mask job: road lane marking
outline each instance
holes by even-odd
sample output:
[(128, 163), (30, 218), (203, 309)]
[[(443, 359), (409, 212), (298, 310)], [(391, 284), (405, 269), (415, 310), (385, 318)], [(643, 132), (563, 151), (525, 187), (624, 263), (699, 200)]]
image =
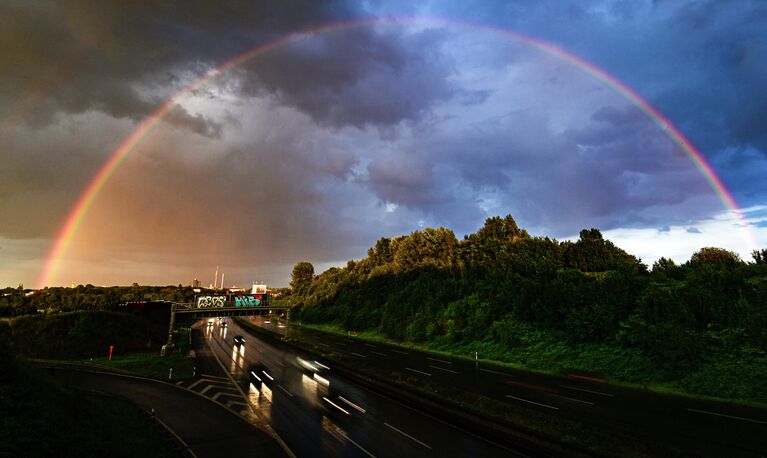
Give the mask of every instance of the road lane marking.
[(508, 377), (513, 377), (511, 378), (515, 377), (511, 375), (506, 373), (489, 369), (480, 368), (479, 370), (485, 372), (491, 373)]
[(359, 406), (348, 400), (342, 396), (338, 396), (339, 399), (358, 411), (365, 415), (366, 411), (366, 410)]
[(405, 355), (409, 355), (409, 353), (403, 351), (391, 349), (390, 351), (398, 353)]
[(349, 436), (341, 431), (342, 435), (350, 442), (371, 458), (376, 458), (376, 456), (371, 453), (349, 437)]
[(294, 395), (281, 385), (278, 385), (278, 386), (280, 389), (291, 397), (294, 397)]
[(181, 443), (189, 454), (194, 458), (197, 458), (197, 456), (191, 449), (187, 443), (172, 429), (164, 422), (154, 415), (153, 417), (164, 429), (175, 437), (179, 443)]
[(225, 396), (229, 396), (234, 397), (239, 399), (240, 397), (240, 395), (239, 394), (235, 394), (222, 392), (218, 392), (211, 398), (214, 400), (218, 400), (220, 397)]
[(447, 364), (452, 364), (452, 362), (438, 359), (427, 357), (426, 359), (433, 361), (442, 363)]
[(460, 372), (453, 370), (444, 368), (436, 366), (431, 365), (427, 366), (429, 367), (451, 373), (457, 374)]
[(379, 348), (375, 345), (373, 345), (371, 344), (365, 343), (364, 345), (365, 345), (372, 348)]
[(229, 379), (225, 377), (214, 376), (212, 375), (202, 374), (201, 377), (207, 379), (214, 380), (218, 380), (222, 381), (229, 382)]
[(559, 408), (557, 407), (552, 406), (544, 404), (529, 400), (509, 395), (506, 395), (506, 397), (533, 404), (548, 408), (555, 410), (559, 410)]
[(729, 415), (713, 412), (695, 409), (689, 408), (686, 410), (694, 412), (711, 415), (740, 420), (745, 421), (761, 424), (767, 424), (767, 421), (764, 421), (753, 419)]
[(560, 395), (554, 395), (557, 397), (565, 399), (576, 402), (583, 403), (589, 405), (594, 405), (594, 403), (593, 402), (585, 401), (578, 399)]
[(572, 390), (575, 390), (594, 394), (609, 397), (614, 397), (614, 394), (612, 394), (601, 392), (590, 390), (575, 387), (564, 385), (559, 385), (560, 387)]
[(386, 357), (387, 355), (384, 353), (373, 351), (372, 350), (369, 352), (375, 354)]
[(267, 371), (262, 370), (262, 373), (268, 378), (272, 381), (274, 381), (274, 379), (271, 375), (266, 372)]
[(431, 450), (433, 448), (432, 447), (425, 443), (417, 439), (392, 425), (388, 423), (384, 422), (384, 424), (388, 427), (404, 436), (425, 447)]
[(410, 371), (428, 376), (431, 376), (432, 374), (414, 369), (407, 367), (405, 369)]
[(352, 352), (351, 354), (359, 357), (366, 358), (366, 356), (355, 352)]
[(208, 391), (214, 387), (214, 385), (209, 385), (204, 388), (204, 389), (200, 391), (200, 394), (204, 394), (203, 395)]
[(200, 379), (190, 385), (188, 388), (189, 389), (194, 389), (195, 387), (201, 383), (207, 381), (204, 379)]

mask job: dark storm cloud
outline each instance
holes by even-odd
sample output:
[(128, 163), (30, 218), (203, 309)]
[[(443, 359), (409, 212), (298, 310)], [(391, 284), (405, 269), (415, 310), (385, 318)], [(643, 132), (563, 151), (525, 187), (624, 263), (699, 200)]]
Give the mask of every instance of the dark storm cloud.
[[(434, 14), (466, 18), (521, 32), (553, 43), (596, 64), (627, 84), (661, 111), (689, 137), (709, 161), (713, 161), (729, 147), (754, 147), (767, 158), (767, 131), (764, 127), (767, 116), (767, 39), (767, 3), (760, 1), (723, 2), (716, 0), (658, 2), (645, 1), (627, 2), (623, 1), (565, 2), (558, 1), (518, 2), (476, 0), (451, 4), (436, 4), (431, 7)], [(743, 176), (724, 170), (718, 170), (745, 204), (762, 202), (751, 193), (739, 193), (739, 183), (744, 182)]]
[(546, 228), (549, 235), (561, 236), (571, 234), (585, 227), (597, 226), (604, 229), (685, 222), (709, 210), (702, 207), (694, 211), (673, 209), (696, 194), (711, 194), (704, 181), (669, 138), (635, 107), (619, 105), (596, 107), (585, 126), (552, 132), (548, 117), (522, 111), (508, 114), (495, 129), (463, 132), (456, 137), (419, 141), (410, 149), (420, 154), (389, 154), (373, 161), (368, 168), (370, 187), (381, 200), (417, 209), (434, 220), (452, 227), (462, 226), (468, 220), (481, 219), (483, 205), (492, 213), (510, 212), (529, 228)]
[[(70, 2), (46, 4), (19, 2), (0, 5), (0, 64), (4, 73), (0, 92), (7, 114), (18, 116), (37, 126), (53, 122), (56, 113), (80, 113), (94, 109), (114, 117), (141, 120), (159, 107), (165, 99), (181, 88), (182, 75), (199, 75), (238, 55), (281, 36), (320, 25), (347, 20), (361, 13), (341, 1), (295, 1), (281, 2), (228, 2), (224, 5), (201, 2)], [(250, 94), (274, 93), (280, 102), (305, 111), (323, 125), (394, 125), (404, 119), (417, 119), (435, 100), (446, 97), (450, 90), (444, 81), (444, 65), (437, 56), (419, 53), (442, 37), (430, 31), (401, 37), (395, 31), (380, 32), (364, 27), (307, 39), (242, 67), (245, 83), (239, 88)], [(201, 114), (178, 110), (166, 121), (205, 136), (220, 137), (223, 126)]]
[(401, 28), (378, 30), (366, 27), (341, 30), (297, 42), (255, 60), (244, 67), (245, 75), (244, 90), (250, 94), (274, 93), (282, 104), (293, 106), (308, 114), (321, 125), (336, 127), (351, 125), (362, 128), (367, 125), (382, 126), (396, 125), (403, 120), (414, 121), (422, 117), (435, 102), (448, 99), (455, 90), (447, 83), (451, 73), (450, 64), (437, 50), (446, 36), (443, 31), (433, 30), (410, 34), (401, 34)]

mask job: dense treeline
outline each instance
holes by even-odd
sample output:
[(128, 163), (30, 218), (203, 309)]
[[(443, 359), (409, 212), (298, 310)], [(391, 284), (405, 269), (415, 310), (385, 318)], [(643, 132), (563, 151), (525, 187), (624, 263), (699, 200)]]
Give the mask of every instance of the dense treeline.
[(8, 288), (0, 290), (0, 317), (13, 317), (32, 314), (89, 310), (94, 311), (119, 311), (119, 304), (131, 301), (158, 301), (162, 300), (178, 302), (191, 302), (195, 294), (191, 287), (175, 286), (141, 286), (135, 285), (128, 287), (99, 287), (91, 285), (80, 285), (74, 288), (52, 287), (34, 291), (21, 288)]
[[(332, 268), (315, 277), (311, 263), (297, 263), (291, 284), (299, 318), (307, 322), (333, 323), (355, 331), (375, 330), (391, 338), (426, 343), (434, 347), (456, 351), (481, 350), (489, 357), (540, 366), (557, 359), (591, 370), (616, 373), (632, 381), (677, 381), (688, 386), (723, 365), (741, 364), (734, 373), (752, 374), (755, 367), (765, 376), (767, 339), (767, 249), (754, 253), (753, 262), (744, 262), (734, 253), (718, 248), (703, 248), (682, 266), (662, 257), (649, 270), (640, 260), (605, 240), (597, 229), (583, 230), (575, 243), (531, 236), (509, 216), (489, 218), (483, 227), (460, 242), (448, 228), (427, 229), (391, 239), (381, 238), (362, 260), (349, 262), (345, 268)], [(539, 359), (534, 353), (551, 352), (550, 358)], [(591, 355), (586, 363), (574, 353)], [(721, 392), (720, 388), (700, 389), (696, 390)], [(619, 360), (632, 361), (630, 369)]]

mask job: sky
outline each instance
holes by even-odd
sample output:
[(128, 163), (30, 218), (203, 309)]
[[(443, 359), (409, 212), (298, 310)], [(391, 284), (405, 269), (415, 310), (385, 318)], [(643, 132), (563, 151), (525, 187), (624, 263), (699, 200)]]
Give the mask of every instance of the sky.
[[(356, 1), (251, 1), (39, 2), (6, 0), (0, 6), (0, 286), (108, 285), (213, 283), (216, 266), (225, 274), (225, 284), (287, 286), (293, 264), (306, 259), (319, 271), (363, 257), (378, 238), (402, 235), (426, 227), (450, 227), (459, 238), (476, 231), (487, 217), (510, 214), (533, 235), (573, 240), (581, 229), (596, 227), (608, 238), (649, 265), (662, 256), (683, 262), (704, 245), (728, 248), (750, 261), (750, 251), (767, 247), (767, 6), (761, 1)], [(741, 210), (729, 208), (682, 148), (624, 93), (589, 69), (589, 65), (633, 91), (680, 131), (710, 165)], [(85, 209), (79, 205), (100, 171), (130, 138), (135, 140)], [(153, 117), (165, 105), (167, 114)]]

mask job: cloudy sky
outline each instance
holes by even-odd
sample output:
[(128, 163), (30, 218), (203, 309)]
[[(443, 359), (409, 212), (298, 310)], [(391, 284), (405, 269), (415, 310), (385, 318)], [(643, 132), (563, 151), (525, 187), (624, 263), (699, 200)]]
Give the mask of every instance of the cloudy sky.
[[(362, 257), (377, 238), (408, 233), (423, 227), (447, 226), (461, 236), (477, 230), (488, 216), (511, 214), (532, 234), (567, 239), (583, 228), (598, 227), (613, 241), (650, 264), (661, 255), (684, 261), (700, 246), (721, 246), (749, 258), (750, 250), (767, 246), (767, 6), (759, 1), (365, 1), (164, 2), (43, 2), (6, 0), (0, 8), (0, 286), (94, 284), (187, 284), (194, 278), (210, 284), (217, 264), (226, 275), (227, 285), (257, 281), (286, 286), (293, 264), (306, 259), (320, 269)], [(609, 73), (653, 105), (698, 148), (736, 199), (749, 226), (745, 229), (684, 152), (645, 114), (618, 91), (571, 60), (549, 53), (520, 36), (552, 45)], [(96, 197), (50, 276), (42, 272), (65, 222), (101, 167), (143, 122), (175, 95), (174, 108), (135, 146)], [(277, 40), (282, 40), (179, 97), (178, 92), (232, 59)]]

